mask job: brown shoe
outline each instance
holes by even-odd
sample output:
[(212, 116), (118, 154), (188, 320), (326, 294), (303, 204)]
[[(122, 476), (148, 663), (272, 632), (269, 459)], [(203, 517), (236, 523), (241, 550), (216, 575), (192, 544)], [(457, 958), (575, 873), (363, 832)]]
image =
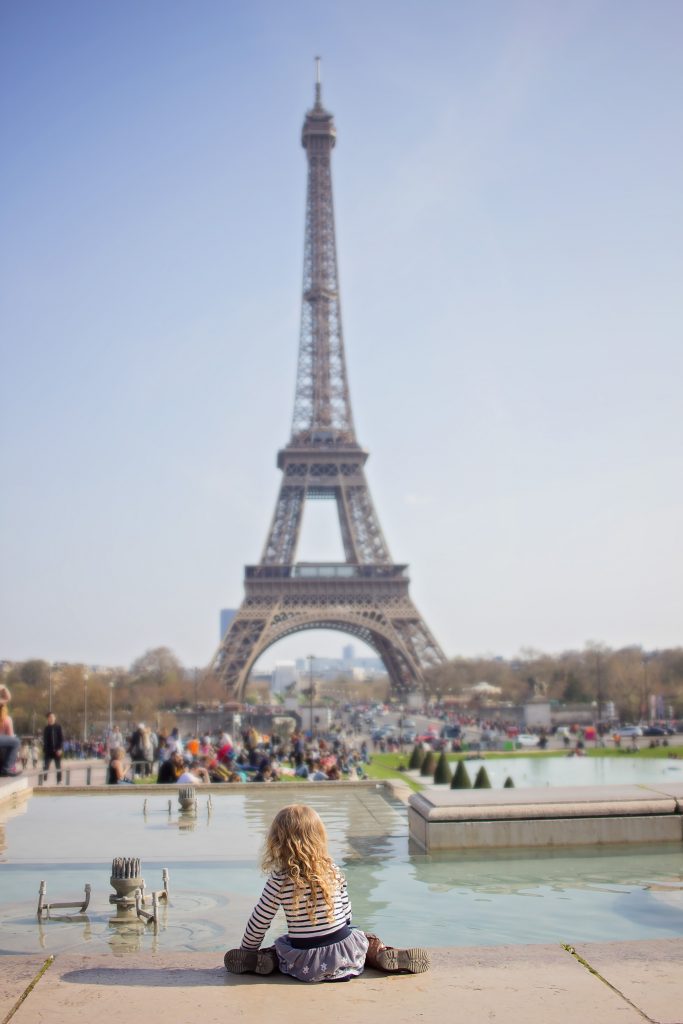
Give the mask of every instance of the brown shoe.
[(400, 949), (395, 947), (385, 945), (379, 937), (366, 933), (369, 942), (365, 965), (378, 970), (394, 973), (423, 973), (430, 969), (430, 959), (426, 950), (421, 948)]
[(277, 957), (274, 946), (263, 949), (253, 950), (238, 948), (227, 951), (224, 957), (224, 964), (227, 971), (238, 974), (245, 973), (254, 973), (262, 975), (273, 973), (278, 967)]

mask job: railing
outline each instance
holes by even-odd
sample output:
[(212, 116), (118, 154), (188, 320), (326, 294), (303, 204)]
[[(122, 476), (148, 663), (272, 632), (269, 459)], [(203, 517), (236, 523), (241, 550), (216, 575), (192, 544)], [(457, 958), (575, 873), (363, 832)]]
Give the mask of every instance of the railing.
[(403, 578), (407, 566), (391, 564), (317, 563), (298, 563), (291, 565), (258, 565), (245, 567), (245, 578), (250, 579), (281, 579), (285, 578), (308, 579), (380, 579)]
[[(42, 769), (37, 772), (36, 780), (38, 787), (50, 784), (58, 784), (66, 787), (79, 786), (104, 785), (106, 781), (108, 765), (108, 760), (99, 760), (94, 764), (81, 763), (77, 760), (63, 761), (59, 772), (54, 766), (46, 771)], [(153, 765), (146, 761), (132, 761), (125, 775), (134, 777), (151, 778), (156, 773)], [(60, 781), (56, 782), (59, 775)]]

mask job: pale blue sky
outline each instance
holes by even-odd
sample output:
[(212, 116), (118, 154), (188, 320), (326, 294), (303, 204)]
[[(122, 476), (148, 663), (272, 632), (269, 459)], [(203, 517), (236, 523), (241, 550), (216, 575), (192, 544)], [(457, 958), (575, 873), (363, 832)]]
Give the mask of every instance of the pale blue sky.
[[(306, 165), (298, 134), (313, 92), (313, 55), (323, 56), (323, 94), (339, 129), (333, 167), (344, 330), (358, 439), (372, 452), (367, 475), (393, 558), (411, 565), (412, 595), (447, 654), (514, 653), (528, 646), (558, 651), (596, 638), (609, 644), (678, 645), (683, 642), (682, 456), (683, 4), (670, 2), (322, 2), (4, 2), (0, 8), (1, 252), (0, 655), (126, 664), (149, 647), (168, 644), (186, 664), (206, 664), (216, 648), (218, 611), (241, 601), (243, 565), (259, 560), (280, 482), (274, 454), (289, 438), (298, 342)], [(308, 524), (300, 555), (326, 558), (339, 547), (324, 504)], [(337, 652), (347, 638), (299, 635), (271, 652), (272, 658)]]

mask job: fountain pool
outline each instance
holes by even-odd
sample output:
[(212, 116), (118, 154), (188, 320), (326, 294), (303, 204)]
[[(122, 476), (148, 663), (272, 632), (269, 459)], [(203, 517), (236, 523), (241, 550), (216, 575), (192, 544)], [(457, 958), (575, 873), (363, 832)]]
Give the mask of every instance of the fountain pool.
[[(275, 812), (286, 803), (304, 800), (317, 809), (329, 829), (331, 852), (348, 877), (356, 925), (376, 932), (394, 945), (461, 946), (676, 937), (683, 933), (683, 847), (679, 844), (574, 849), (422, 854), (409, 850), (406, 808), (381, 788), (356, 786), (334, 788), (265, 786), (238, 792), (212, 789), (212, 808), (200, 788), (197, 817), (180, 813), (175, 798), (169, 814), (167, 793), (35, 796), (6, 816), (0, 835), (1, 954), (67, 950), (129, 952), (136, 949), (221, 951), (240, 942), (243, 927), (264, 882), (257, 864), (263, 836)], [(159, 888), (164, 866), (171, 872), (169, 906), (162, 906), (158, 930), (135, 924), (126, 929), (112, 927), (108, 902), (111, 861), (114, 856), (141, 857), (147, 888)], [(39, 880), (46, 879), (49, 900), (78, 900), (87, 881), (93, 886), (88, 914), (76, 920), (36, 921)], [(284, 930), (284, 918), (277, 917), (266, 941)]]

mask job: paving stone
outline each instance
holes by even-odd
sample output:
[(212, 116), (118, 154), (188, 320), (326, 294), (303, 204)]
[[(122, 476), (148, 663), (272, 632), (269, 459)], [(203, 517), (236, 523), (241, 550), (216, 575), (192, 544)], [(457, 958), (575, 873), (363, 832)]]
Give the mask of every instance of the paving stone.
[(432, 971), (416, 976), (383, 975), (371, 970), (348, 984), (307, 985), (276, 975), (266, 977), (227, 975), (217, 955), (176, 953), (138, 958), (89, 957), (81, 955), (60, 955), (13, 1018), (11, 1024), (86, 1024), (105, 1019), (144, 1019), (147, 1024), (201, 1020), (202, 1024), (225, 1024), (226, 1019), (251, 1021), (296, 1019), (301, 1024), (318, 1024), (322, 1020), (350, 1019), (361, 1024), (410, 1024), (442, 1018), (506, 1024), (565, 1024), (569, 1019), (598, 1020), (603, 1024), (642, 1024), (642, 1015), (558, 945), (434, 951)]
[(30, 956), (2, 955), (0, 951), (0, 1021), (4, 1021), (22, 995), (44, 966), (47, 956)]
[(664, 939), (644, 942), (600, 943), (578, 943), (575, 947), (577, 953), (595, 970), (651, 1019), (661, 1024), (681, 1024), (683, 1020), (683, 939)]

